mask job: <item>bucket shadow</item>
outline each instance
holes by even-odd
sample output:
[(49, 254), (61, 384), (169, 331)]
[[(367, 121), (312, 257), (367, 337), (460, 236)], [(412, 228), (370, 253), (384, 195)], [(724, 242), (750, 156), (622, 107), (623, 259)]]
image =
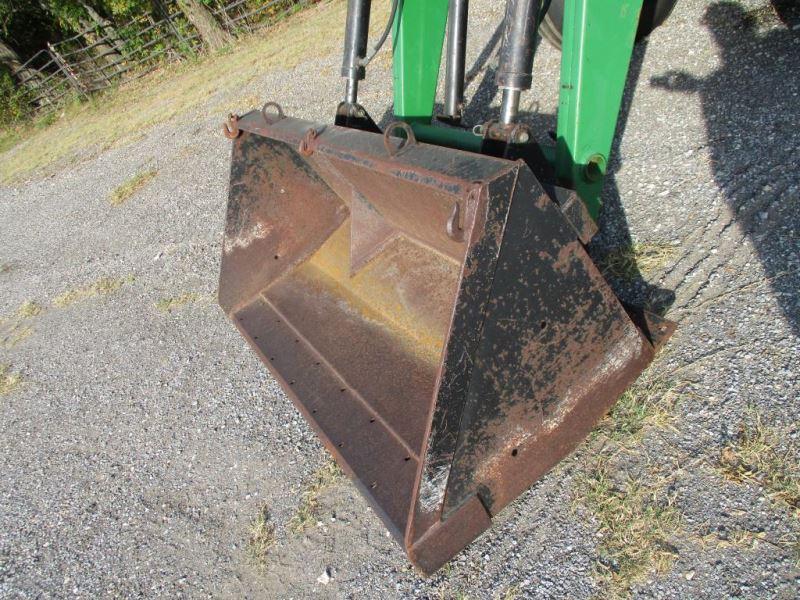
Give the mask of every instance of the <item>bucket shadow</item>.
[[(706, 8), (702, 22), (711, 32), (719, 51), (720, 66), (704, 78), (682, 71), (670, 71), (651, 78), (651, 85), (680, 94), (699, 96), (706, 124), (706, 140), (715, 182), (724, 196), (740, 230), (751, 241), (765, 272), (775, 298), (795, 334), (800, 334), (800, 241), (800, 195), (795, 166), (800, 146), (800, 6), (794, 0), (772, 0), (772, 4), (748, 11), (732, 1), (715, 2)], [(772, 27), (766, 32), (759, 32), (761, 23)], [(786, 26), (775, 26), (776, 17)]]

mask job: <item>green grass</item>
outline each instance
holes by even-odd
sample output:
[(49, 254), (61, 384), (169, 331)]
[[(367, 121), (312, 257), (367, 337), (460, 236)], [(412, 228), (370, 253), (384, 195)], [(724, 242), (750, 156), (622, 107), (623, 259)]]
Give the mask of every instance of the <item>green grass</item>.
[(120, 206), (132, 197), (139, 191), (145, 187), (159, 172), (155, 169), (150, 169), (145, 171), (138, 173), (127, 180), (117, 187), (110, 195), (109, 201), (112, 206)]
[(22, 382), (22, 377), (17, 373), (11, 373), (9, 365), (0, 364), (0, 396), (8, 395), (20, 386)]
[(634, 384), (625, 391), (606, 417), (601, 421), (593, 431), (593, 436), (603, 436), (622, 445), (640, 441), (645, 428), (670, 429), (674, 420), (674, 411), (678, 398), (674, 383), (657, 376), (651, 371), (645, 371)]
[(333, 460), (329, 459), (312, 476), (310, 481), (303, 490), (300, 504), (297, 511), (290, 521), (288, 527), (293, 534), (300, 534), (318, 521), (319, 496), (323, 490), (341, 478), (342, 472)]
[(155, 303), (155, 307), (160, 311), (164, 313), (169, 313), (189, 303), (196, 302), (199, 298), (198, 294), (191, 292), (187, 292), (174, 297), (162, 298)]
[[(150, 74), (95, 96), (89, 101), (72, 104), (53, 116), (54, 122), (39, 127), (29, 126), (20, 132), (17, 144), (0, 154), (0, 183), (8, 183), (39, 172), (53, 169), (55, 165), (67, 165), (79, 157), (97, 154), (104, 149), (133, 142), (154, 126), (183, 116), (188, 121), (192, 109), (203, 104), (219, 106), (221, 123), (241, 88), (265, 73), (281, 69), (291, 69), (304, 62), (310, 62), (312, 69), (314, 60), (340, 50), (343, 38), (346, 1), (330, 0), (288, 17), (269, 29), (238, 39), (235, 46), (222, 52), (204, 54), (197, 59), (166, 65)], [(388, 0), (375, 3), (371, 21), (375, 30), (383, 26), (388, 10)], [(280, 97), (259, 98), (257, 106), (269, 99), (280, 101)]]
[(578, 498), (580, 503), (593, 514), (598, 523), (599, 542), (598, 547), (599, 560), (595, 567), (595, 575), (604, 590), (603, 598), (623, 598), (629, 596), (633, 585), (644, 580), (653, 573), (659, 574), (668, 572), (676, 557), (669, 541), (681, 533), (682, 516), (674, 505), (672, 496), (667, 493), (664, 481), (657, 478), (651, 482), (629, 479), (619, 483), (613, 480), (603, 466), (595, 469), (583, 478), (578, 484)]
[(121, 288), (124, 284), (132, 282), (134, 277), (130, 276), (126, 278), (112, 278), (104, 277), (86, 286), (67, 290), (56, 297), (53, 301), (53, 305), (59, 308), (64, 308), (76, 303), (92, 297), (111, 294)]
[(771, 500), (789, 508), (795, 516), (800, 518), (800, 466), (796, 460), (797, 453), (793, 443), (786, 436), (782, 436), (778, 431), (765, 425), (759, 412), (750, 408), (745, 422), (741, 424), (734, 440), (721, 451), (719, 462), (719, 469), (725, 478), (736, 483), (748, 483), (760, 486)]

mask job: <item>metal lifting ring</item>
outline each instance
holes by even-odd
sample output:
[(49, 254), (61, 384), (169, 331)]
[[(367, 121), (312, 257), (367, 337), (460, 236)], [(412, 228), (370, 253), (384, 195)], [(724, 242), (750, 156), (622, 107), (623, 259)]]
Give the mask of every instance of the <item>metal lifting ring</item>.
[[(285, 118), (285, 115), (282, 108), (278, 103), (273, 101), (269, 101), (264, 104), (261, 110), (262, 116), (267, 123), (270, 124), (282, 119)], [(277, 113), (277, 119), (274, 119), (268, 116), (266, 110), (268, 107), (275, 108)]]
[[(417, 143), (413, 130), (409, 124), (403, 121), (394, 121), (387, 126), (384, 132), (384, 145), (390, 157), (394, 157), (401, 151), (409, 146)], [(405, 143), (401, 142), (398, 146), (393, 146), (390, 140), (391, 134), (395, 129), (403, 129), (406, 134), (406, 139)]]

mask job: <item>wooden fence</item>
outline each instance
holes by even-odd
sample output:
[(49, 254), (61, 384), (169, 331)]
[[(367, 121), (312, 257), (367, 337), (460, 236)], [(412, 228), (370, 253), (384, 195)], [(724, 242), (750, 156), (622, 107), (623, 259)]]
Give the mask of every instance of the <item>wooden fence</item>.
[[(165, 61), (177, 61), (195, 55), (203, 49), (202, 38), (182, 12), (174, 0), (157, 0), (163, 18), (155, 20), (152, 15), (143, 15), (121, 25), (106, 26), (100, 25), (85, 29), (38, 52), (12, 73), (19, 83), (19, 92), (33, 112), (50, 112), (72, 98), (85, 97), (114, 85), (146, 74)], [(254, 32), (276, 22), (288, 14), (316, 1), (314, 0), (232, 0), (226, 3), (214, 0), (209, 8), (220, 26), (229, 33), (235, 36)]]

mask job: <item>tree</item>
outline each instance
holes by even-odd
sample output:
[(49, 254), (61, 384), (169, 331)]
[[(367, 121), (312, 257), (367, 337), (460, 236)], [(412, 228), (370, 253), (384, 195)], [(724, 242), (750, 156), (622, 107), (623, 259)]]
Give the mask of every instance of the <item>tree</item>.
[(213, 50), (217, 50), (233, 41), (231, 35), (222, 28), (216, 20), (210, 10), (203, 5), (200, 0), (177, 0), (177, 4), (195, 28), (206, 45)]
[(39, 81), (39, 73), (33, 69), (28, 68), (23, 66), (23, 63), (16, 51), (6, 42), (0, 39), (0, 65), (4, 66), (9, 70), (11, 75), (20, 83), (30, 87)]

